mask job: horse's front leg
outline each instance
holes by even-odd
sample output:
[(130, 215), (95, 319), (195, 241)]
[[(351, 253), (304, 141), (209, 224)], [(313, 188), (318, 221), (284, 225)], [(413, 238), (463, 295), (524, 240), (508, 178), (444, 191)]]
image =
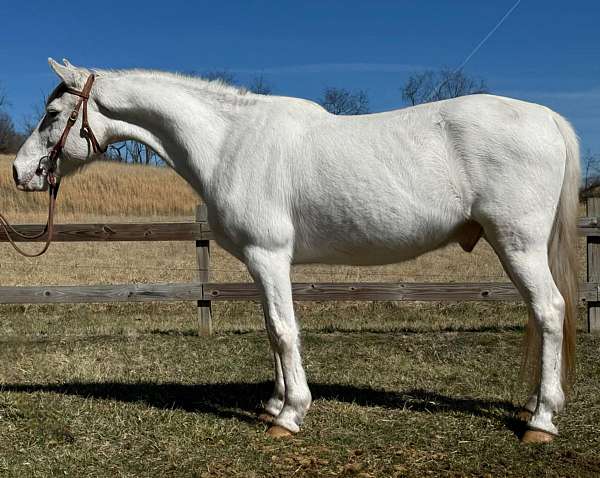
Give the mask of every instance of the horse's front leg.
[[(311, 402), (311, 397), (301, 360), (299, 333), (294, 314), (290, 278), (290, 254), (286, 251), (271, 251), (256, 247), (246, 249), (245, 258), (248, 269), (261, 291), (267, 329), (275, 357), (276, 379), (275, 394), (266, 406), (273, 405), (272, 411), (278, 414), (273, 418), (273, 425), (269, 430), (269, 434), (278, 436), (298, 432)], [(278, 410), (277, 397), (282, 385), (284, 389), (282, 407)], [(278, 383), (278, 357), (280, 362), (282, 382)]]

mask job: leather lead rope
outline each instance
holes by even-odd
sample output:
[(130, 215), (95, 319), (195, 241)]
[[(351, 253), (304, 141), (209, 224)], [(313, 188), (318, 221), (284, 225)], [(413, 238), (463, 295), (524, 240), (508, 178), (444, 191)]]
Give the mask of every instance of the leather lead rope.
[[(4, 215), (0, 214), (0, 224), (10, 244), (17, 252), (26, 257), (38, 257), (44, 254), (48, 249), (52, 241), (54, 229), (54, 225), (55, 205), (59, 187), (59, 183), (57, 182), (49, 185), (49, 195), (48, 218), (45, 226), (42, 232), (34, 235), (26, 235), (16, 230), (7, 220)], [(31, 253), (25, 251), (17, 245), (15, 239), (11, 236), (11, 232), (15, 235), (27, 240), (37, 239), (47, 234), (45, 245), (39, 252)]]

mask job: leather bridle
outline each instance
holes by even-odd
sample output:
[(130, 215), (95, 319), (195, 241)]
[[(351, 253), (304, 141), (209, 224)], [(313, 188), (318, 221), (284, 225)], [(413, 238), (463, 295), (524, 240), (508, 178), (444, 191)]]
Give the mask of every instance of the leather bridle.
[[(54, 146), (48, 155), (41, 158), (34, 174), (43, 175), (47, 177), (49, 188), (49, 197), (48, 218), (43, 231), (33, 235), (26, 235), (14, 229), (4, 216), (0, 213), (0, 225), (3, 229), (8, 240), (17, 252), (27, 257), (38, 257), (45, 253), (51, 244), (54, 230), (54, 216), (56, 199), (60, 184), (60, 179), (56, 174), (58, 159), (66, 143), (69, 134), (76, 121), (83, 106), (82, 125), (80, 131), (80, 136), (86, 139), (88, 146), (88, 152), (91, 148), (95, 154), (103, 153), (107, 150), (101, 147), (94, 134), (89, 124), (88, 119), (87, 105), (95, 78), (95, 74), (89, 74), (83, 89), (79, 91), (69, 87), (64, 88), (64, 92), (80, 97), (69, 117), (59, 140)], [(47, 234), (46, 242), (42, 250), (36, 253), (29, 253), (21, 249), (16, 243), (9, 231), (23, 239), (30, 240), (38, 239)]]
[(38, 172), (47, 174), (49, 183), (52, 184), (56, 183), (56, 178), (55, 173), (58, 159), (66, 143), (69, 133), (76, 122), (81, 108), (83, 107), (82, 125), (80, 131), (80, 136), (86, 139), (88, 146), (95, 154), (103, 153), (107, 150), (101, 147), (96, 138), (88, 122), (88, 113), (87, 106), (93, 84), (95, 80), (95, 74), (90, 74), (82, 90), (80, 91), (67, 87), (64, 92), (78, 96), (79, 99), (70, 114), (63, 132), (59, 140), (52, 149), (47, 157), (47, 164), (42, 164), (44, 157), (40, 161)]

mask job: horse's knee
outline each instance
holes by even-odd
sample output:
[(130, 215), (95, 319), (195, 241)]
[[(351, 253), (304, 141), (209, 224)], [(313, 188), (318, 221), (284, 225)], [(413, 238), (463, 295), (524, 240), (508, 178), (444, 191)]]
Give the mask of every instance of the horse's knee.
[(275, 352), (281, 354), (287, 351), (298, 344), (299, 331), (293, 316), (286, 319), (279, 317), (277, 313), (272, 313), (274, 312), (269, 310), (267, 319), (269, 323), (269, 334), (272, 346)]

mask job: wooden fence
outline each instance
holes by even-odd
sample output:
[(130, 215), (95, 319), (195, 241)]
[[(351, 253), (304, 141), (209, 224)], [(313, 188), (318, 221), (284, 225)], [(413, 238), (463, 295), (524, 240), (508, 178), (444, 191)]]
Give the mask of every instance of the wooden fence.
[[(0, 304), (81, 303), (114, 302), (175, 301), (196, 301), (198, 309), (199, 332), (202, 336), (212, 334), (211, 302), (215, 301), (232, 300), (260, 300), (254, 283), (210, 283), (210, 242), (212, 235), (206, 219), (206, 210), (204, 206), (198, 206), (195, 222), (179, 223), (75, 224), (55, 225), (55, 242), (131, 241), (195, 241), (197, 256), (197, 281), (189, 283), (157, 284), (123, 284), (115, 285), (0, 287)], [(405, 283), (370, 282), (366, 283), (293, 283), (294, 300), (319, 301), (335, 300), (404, 301), (520, 301), (520, 296), (511, 283)], [(579, 218), (578, 231), (587, 239), (587, 280), (579, 285), (579, 299), (588, 305), (588, 331), (600, 332), (600, 216), (600, 198), (589, 198), (587, 202), (587, 217)], [(42, 225), (19, 225), (14, 228), (27, 235), (42, 231)], [(8, 240), (0, 231), (0, 242)]]

